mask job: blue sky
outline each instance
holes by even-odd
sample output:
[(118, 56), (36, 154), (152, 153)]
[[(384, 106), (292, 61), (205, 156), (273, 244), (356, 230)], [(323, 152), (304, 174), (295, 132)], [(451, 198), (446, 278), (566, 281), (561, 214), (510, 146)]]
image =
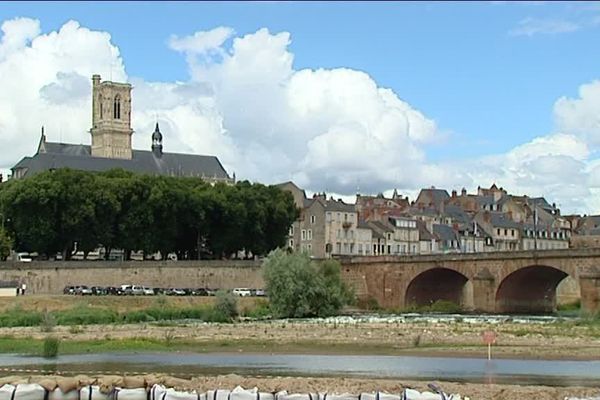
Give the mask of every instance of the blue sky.
[[(28, 3), (6, 2), (0, 8), (0, 22), (21, 16), (39, 20), (42, 34), (58, 30), (69, 20), (76, 20), (82, 27), (111, 34), (111, 44), (119, 49), (127, 76), (150, 82), (189, 81), (192, 68), (182, 53), (173, 50), (169, 44), (171, 35), (183, 37), (222, 26), (232, 28), (234, 32), (221, 46), (231, 52), (233, 37), (239, 38), (265, 28), (271, 33), (287, 32), (291, 35), (288, 50), (293, 56), (293, 70), (347, 68), (365, 72), (380, 88), (391, 88), (396, 96), (437, 124), (437, 138), (420, 146), (428, 163), (453, 162), (509, 152), (518, 146), (557, 131), (553, 108), (559, 97), (577, 98), (580, 86), (600, 79), (600, 2), (542, 2), (507, 3), (503, 2), (417, 2), (409, 3), (387, 2), (268, 2), (264, 3), (210, 2), (90, 2)], [(596, 148), (590, 145), (589, 154), (596, 154)]]

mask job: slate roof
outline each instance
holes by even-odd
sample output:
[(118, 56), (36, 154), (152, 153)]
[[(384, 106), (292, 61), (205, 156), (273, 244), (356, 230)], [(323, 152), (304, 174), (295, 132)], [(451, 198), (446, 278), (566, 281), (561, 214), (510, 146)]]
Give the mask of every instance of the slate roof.
[(493, 212), (490, 213), (491, 221), (492, 226), (496, 227), (507, 228), (513, 228), (520, 229), (521, 225), (508, 218), (508, 215), (504, 213)]
[(332, 200), (329, 200), (325, 201), (325, 207), (326, 211), (343, 212), (347, 212), (354, 213), (356, 212), (355, 205), (353, 204), (347, 204), (340, 200), (341, 201)]
[(417, 227), (419, 231), (419, 240), (423, 240), (430, 241), (435, 238), (427, 228), (425, 223), (422, 221), (417, 220)]
[(433, 231), (434, 235), (438, 237), (439, 240), (450, 241), (454, 240), (458, 241), (459, 239), (457, 234), (451, 226), (439, 224), (434, 224), (433, 227)]
[(132, 172), (159, 175), (204, 177), (210, 179), (226, 180), (231, 179), (216, 156), (172, 153), (163, 153), (161, 157), (157, 157), (152, 151), (132, 150), (132, 160), (96, 157), (91, 157), (91, 150), (89, 145), (77, 145), (46, 142), (44, 146), (45, 152), (40, 152), (32, 157), (25, 157), (11, 169), (27, 168), (24, 178), (50, 169), (67, 168), (89, 171), (104, 171), (116, 168), (121, 168)]

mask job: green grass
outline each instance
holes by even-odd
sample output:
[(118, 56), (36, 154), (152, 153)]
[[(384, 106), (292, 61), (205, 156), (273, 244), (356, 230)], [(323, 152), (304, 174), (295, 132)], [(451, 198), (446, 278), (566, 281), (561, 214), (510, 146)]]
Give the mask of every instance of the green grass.
[(44, 331), (51, 331), (48, 321), (52, 319), (52, 324), (67, 326), (79, 326), (103, 324), (123, 324), (190, 319), (208, 322), (231, 322), (231, 318), (213, 306), (208, 305), (189, 307), (161, 307), (157, 305), (142, 310), (128, 311), (119, 313), (109, 309), (79, 304), (68, 310), (49, 312), (26, 311), (17, 307), (0, 314), (0, 327), (16, 327), (39, 326)]

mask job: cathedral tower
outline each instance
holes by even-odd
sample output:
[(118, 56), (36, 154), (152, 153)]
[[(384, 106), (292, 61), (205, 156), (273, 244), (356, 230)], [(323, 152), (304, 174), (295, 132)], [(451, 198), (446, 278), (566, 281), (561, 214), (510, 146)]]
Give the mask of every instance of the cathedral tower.
[(90, 131), (92, 139), (91, 153), (93, 157), (132, 159), (132, 148), (131, 137), (133, 133), (131, 126), (131, 85), (126, 83), (117, 83), (108, 81), (102, 82), (100, 75), (92, 75), (92, 127)]

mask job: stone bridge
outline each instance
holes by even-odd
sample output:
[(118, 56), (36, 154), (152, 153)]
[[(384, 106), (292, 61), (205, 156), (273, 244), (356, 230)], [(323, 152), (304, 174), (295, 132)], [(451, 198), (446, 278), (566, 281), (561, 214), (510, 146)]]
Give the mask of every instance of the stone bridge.
[(344, 279), (354, 287), (358, 297), (364, 299), (375, 298), (382, 307), (403, 308), (412, 305), (427, 305), (439, 300), (447, 300), (460, 304), (467, 309), (484, 312), (511, 312), (522, 313), (550, 312), (556, 309), (557, 287), (567, 276), (578, 282), (582, 309), (591, 312), (600, 311), (600, 249), (572, 249), (556, 250), (410, 256), (349, 257), (340, 259)]

